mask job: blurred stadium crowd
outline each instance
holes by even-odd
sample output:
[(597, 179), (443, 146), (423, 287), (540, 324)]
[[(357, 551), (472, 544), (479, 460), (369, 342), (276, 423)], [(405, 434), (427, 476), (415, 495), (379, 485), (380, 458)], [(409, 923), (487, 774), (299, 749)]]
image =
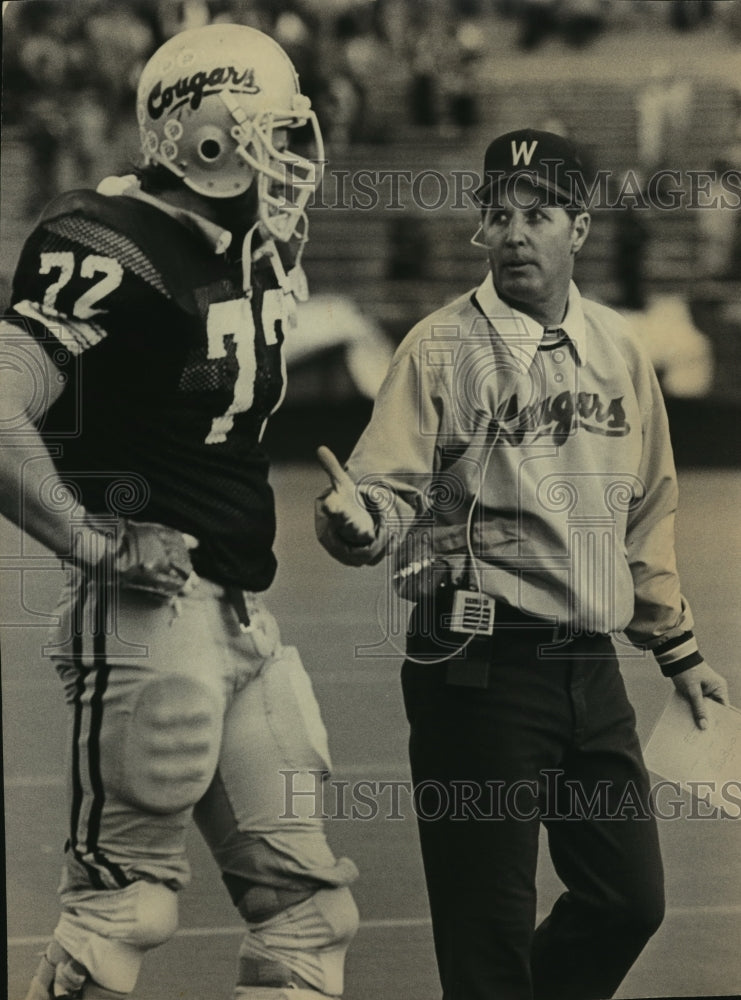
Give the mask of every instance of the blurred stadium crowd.
[[(638, 191), (657, 170), (704, 171), (713, 178), (741, 169), (741, 70), (719, 75), (718, 66), (741, 49), (741, 0), (92, 0), (13, 0), (4, 6), (3, 115), (3, 244), (0, 279), (5, 298), (14, 260), (30, 221), (50, 198), (69, 187), (95, 186), (105, 173), (126, 171), (138, 154), (133, 94), (141, 67), (162, 41), (181, 30), (217, 21), (249, 24), (275, 37), (291, 57), (322, 124), (329, 160), (325, 206), (332, 209), (337, 176), (381, 171), (478, 169), (483, 148), (494, 133), (529, 124), (570, 135), (584, 147), (594, 169), (609, 168), (614, 185), (630, 174)], [(690, 400), (713, 395), (735, 405), (741, 366), (741, 230), (739, 210), (642, 211), (627, 209), (598, 213), (576, 278), (584, 290), (632, 315), (649, 341), (668, 392)], [(369, 344), (380, 328), (395, 342), (417, 318), (477, 281), (481, 260), (469, 245), (470, 213), (402, 197), (404, 212), (392, 211), (380, 196), (371, 204), (340, 205), (337, 211), (313, 209), (309, 276), (329, 315), (356, 316), (356, 328), (337, 335), (338, 344)], [(645, 52), (637, 73), (618, 65), (630, 48)], [(349, 288), (354, 295), (342, 310), (326, 298)], [(594, 54), (577, 72), (567, 60)], [(624, 45), (611, 56), (613, 38)]]
[[(444, 137), (477, 125), (482, 119), (480, 87), (493, 29), (508, 21), (513, 46), (530, 52), (555, 36), (574, 48), (586, 47), (600, 35), (626, 23), (662, 23), (669, 31), (688, 32), (722, 17), (729, 31), (741, 40), (741, 5), (715, 0), (542, 0), (178, 0), (17, 0), (6, 5), (5, 26), (14, 40), (4, 50), (4, 126), (21, 125), (33, 155), (35, 203), (42, 203), (64, 185), (62, 158), (72, 156), (71, 172), (78, 183), (95, 180), (96, 157), (131, 117), (137, 74), (155, 48), (179, 30), (219, 21), (249, 24), (274, 36), (287, 51), (298, 69), (303, 91), (312, 98), (331, 150), (338, 153), (350, 143), (382, 143), (391, 139), (399, 118), (411, 125), (435, 129)], [(671, 116), (682, 118), (682, 87), (662, 99)], [(401, 84), (401, 101), (389, 102), (381, 82), (388, 77)], [(647, 96), (647, 123), (651, 130), (662, 96)]]

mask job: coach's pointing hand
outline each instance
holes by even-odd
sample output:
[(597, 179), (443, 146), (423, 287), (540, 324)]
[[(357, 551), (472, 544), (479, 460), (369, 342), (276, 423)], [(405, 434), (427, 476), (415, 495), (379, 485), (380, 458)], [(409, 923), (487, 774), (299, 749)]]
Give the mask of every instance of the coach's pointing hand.
[(322, 509), (332, 522), (335, 531), (346, 544), (357, 546), (367, 546), (376, 539), (376, 527), (372, 516), (363, 504), (353, 480), (340, 464), (331, 450), (325, 446), (320, 446), (317, 451), (317, 456), (331, 483), (331, 488), (320, 500)]

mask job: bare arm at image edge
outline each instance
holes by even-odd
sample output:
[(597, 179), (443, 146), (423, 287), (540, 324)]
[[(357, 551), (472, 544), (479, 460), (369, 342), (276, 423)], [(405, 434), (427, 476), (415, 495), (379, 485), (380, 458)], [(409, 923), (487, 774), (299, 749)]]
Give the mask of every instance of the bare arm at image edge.
[[(97, 562), (103, 552), (104, 537), (92, 528), (84, 529), (85, 509), (70, 496), (70, 503), (62, 501), (65, 490), (48, 449), (34, 423), (62, 394), (64, 387), (61, 374), (44, 350), (22, 327), (4, 321), (0, 326), (0, 350), (2, 354), (2, 390), (0, 394), (0, 478), (0, 513), (60, 557), (81, 557), (83, 561)], [(54, 503), (44, 501), (44, 497), (54, 498)]]

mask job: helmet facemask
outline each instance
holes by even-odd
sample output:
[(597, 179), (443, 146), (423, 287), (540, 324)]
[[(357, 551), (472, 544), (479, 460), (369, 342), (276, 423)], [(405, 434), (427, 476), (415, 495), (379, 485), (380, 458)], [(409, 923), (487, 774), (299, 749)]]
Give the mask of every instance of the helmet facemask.
[[(323, 143), (315, 113), (311, 111), (309, 99), (299, 93), (294, 97), (292, 110), (271, 109), (251, 118), (247, 115), (233, 94), (225, 90), (219, 94), (235, 122), (230, 133), (237, 145), (237, 152), (252, 170), (257, 181), (259, 219), (268, 234), (281, 241), (287, 241), (295, 235), (304, 243), (308, 235), (307, 203), (320, 184), (323, 165)], [(275, 134), (307, 124), (311, 125), (318, 159), (312, 160), (286, 148), (280, 149), (275, 144)]]

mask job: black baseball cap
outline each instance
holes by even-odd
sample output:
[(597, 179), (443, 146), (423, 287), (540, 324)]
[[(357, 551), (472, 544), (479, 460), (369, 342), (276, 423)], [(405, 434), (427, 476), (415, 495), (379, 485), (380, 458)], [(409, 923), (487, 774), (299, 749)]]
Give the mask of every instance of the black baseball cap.
[(571, 208), (585, 209), (584, 192), (583, 165), (576, 147), (567, 139), (554, 133), (533, 129), (521, 129), (506, 133), (494, 139), (486, 149), (484, 161), (484, 181), (473, 194), (480, 207), (486, 207), (492, 203), (494, 190), (512, 177), (522, 177), (537, 187), (546, 189), (554, 198), (556, 204)]

